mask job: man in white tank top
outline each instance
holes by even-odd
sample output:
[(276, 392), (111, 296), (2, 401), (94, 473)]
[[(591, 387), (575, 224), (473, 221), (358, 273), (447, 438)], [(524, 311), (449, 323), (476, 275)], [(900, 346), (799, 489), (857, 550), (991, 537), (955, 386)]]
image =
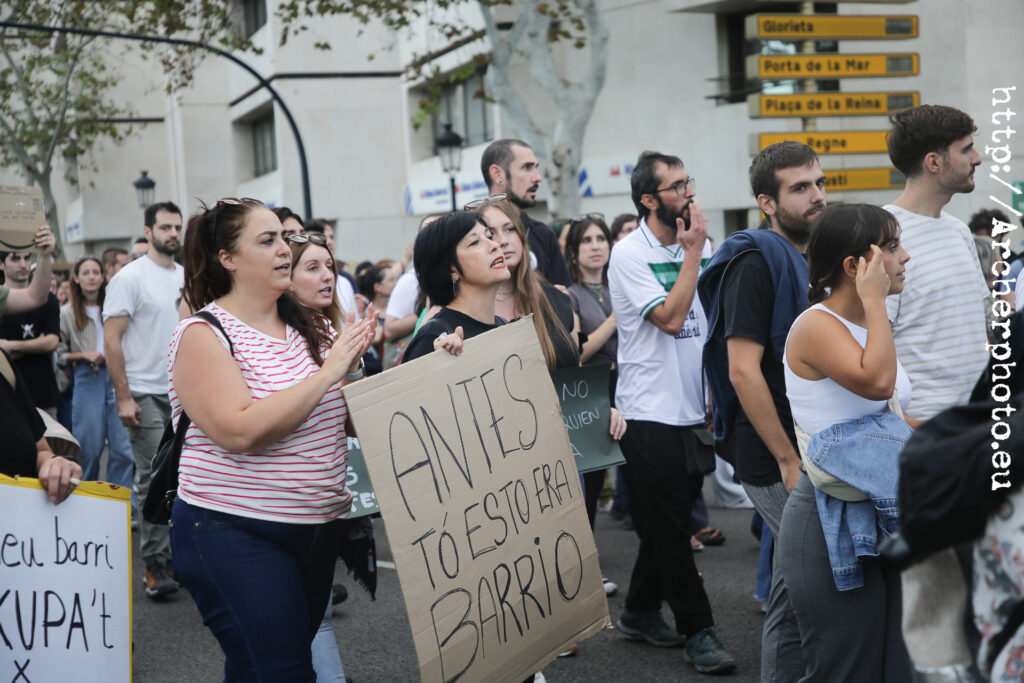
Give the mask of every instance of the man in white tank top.
[[(906, 414), (911, 418), (927, 419), (946, 408), (965, 403), (988, 361), (985, 308), (987, 289), (970, 232), (964, 222), (943, 211), (954, 194), (974, 191), (974, 170), (982, 162), (972, 140), (976, 127), (970, 116), (951, 107), (926, 105), (897, 112), (890, 117), (892, 126), (887, 139), (891, 161), (907, 178), (905, 191), (891, 204), (884, 207), (900, 221), (902, 245), (912, 257), (907, 265), (905, 286), (902, 293), (888, 297), (887, 306), (898, 356), (909, 375), (914, 392)], [(966, 601), (966, 589), (951, 550), (903, 573), (903, 619), (906, 644), (917, 669), (946, 670), (944, 681), (962, 671), (971, 663), (961, 628), (942, 628), (944, 624), (961, 624)]]

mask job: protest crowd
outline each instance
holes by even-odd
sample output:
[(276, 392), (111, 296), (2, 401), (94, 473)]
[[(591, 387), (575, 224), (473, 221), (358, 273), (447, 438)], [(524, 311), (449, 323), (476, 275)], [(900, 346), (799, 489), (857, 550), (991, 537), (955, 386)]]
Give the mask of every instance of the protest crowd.
[[(613, 219), (591, 212), (546, 224), (531, 213), (543, 178), (530, 145), (510, 138), (491, 143), (480, 166), (488, 195), (454, 212), (424, 217), (413, 248), (375, 262), (336, 261), (333, 224), (256, 200), (224, 198), (187, 216), (172, 202), (155, 203), (143, 213), (143, 233), (128, 250), (114, 248), (76, 261), (67, 283), (52, 277), (54, 237), (40, 227), (32, 249), (0, 251), (5, 282), (0, 287), (0, 473), (39, 478), (54, 505), (68, 498), (78, 481), (101, 480), (130, 488), (147, 595), (158, 602), (185, 588), (223, 650), (225, 681), (346, 681), (329, 614), (348, 589), (332, 582), (339, 555), (372, 591), (373, 527), (371, 518), (346, 519), (354, 500), (346, 484), (350, 439), (360, 427), (351, 418), (344, 388), (432, 354), (460, 355), (468, 341), (529, 315), (548, 371), (594, 366), (607, 367), (609, 417), (601, 425), (621, 449), (625, 464), (579, 475), (590, 528), (602, 509), (634, 530), (639, 542), (621, 613), (610, 615), (621, 636), (680, 651), (680, 664), (711, 675), (737, 669), (727, 634), (722, 634), (694, 554), (727, 540), (712, 524), (704, 497), (706, 477), (714, 476), (717, 498), (730, 497), (751, 508), (761, 545), (755, 594), (764, 611), (760, 678), (766, 682), (1020, 681), (1024, 675), (1024, 506), (1015, 456), (1024, 428), (1020, 421), (1022, 264), (1004, 238), (1016, 226), (999, 210), (980, 212), (967, 223), (943, 210), (954, 194), (971, 192), (980, 161), (970, 115), (947, 106), (923, 105), (890, 116), (889, 158), (906, 177), (906, 188), (886, 206), (828, 203), (824, 174), (813, 149), (797, 141), (771, 144), (752, 159), (748, 181), (764, 220), (713, 245), (694, 179), (704, 161), (644, 150), (631, 171), (632, 210)], [(181, 433), (178, 483), (168, 525), (142, 514), (167, 424)], [(69, 433), (81, 448), (59, 456), (53, 444)], [(605, 577), (606, 595), (621, 588)]]

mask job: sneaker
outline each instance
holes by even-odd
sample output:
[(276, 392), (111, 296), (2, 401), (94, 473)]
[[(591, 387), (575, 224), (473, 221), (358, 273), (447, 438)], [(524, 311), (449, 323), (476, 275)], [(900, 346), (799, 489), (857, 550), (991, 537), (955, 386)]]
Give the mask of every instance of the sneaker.
[(164, 566), (166, 571), (168, 575), (180, 589), (181, 584), (176, 578), (174, 572), (172, 563), (169, 560)]
[(602, 577), (602, 581), (605, 593), (609, 597), (614, 596), (617, 592), (618, 588), (617, 584), (605, 577)]
[(682, 645), (685, 639), (667, 625), (659, 610), (650, 610), (639, 612), (630, 612), (624, 609), (617, 622), (617, 627), (623, 634), (632, 639), (642, 639), (653, 645), (660, 647), (677, 647)]
[(145, 589), (147, 596), (153, 599), (158, 599), (174, 593), (178, 591), (179, 587), (177, 583), (168, 573), (165, 567), (158, 565), (151, 565), (145, 569)]
[(348, 596), (348, 592), (346, 588), (343, 584), (333, 584), (332, 589), (332, 600), (331, 602), (332, 606), (344, 602)]
[(737, 665), (732, 655), (726, 651), (714, 628), (708, 627), (689, 637), (686, 642), (685, 649), (685, 660), (693, 665), (698, 672), (707, 673), (725, 673), (734, 670)]
[(563, 658), (576, 656), (578, 652), (578, 644), (572, 644), (569, 649), (558, 654), (558, 658)]

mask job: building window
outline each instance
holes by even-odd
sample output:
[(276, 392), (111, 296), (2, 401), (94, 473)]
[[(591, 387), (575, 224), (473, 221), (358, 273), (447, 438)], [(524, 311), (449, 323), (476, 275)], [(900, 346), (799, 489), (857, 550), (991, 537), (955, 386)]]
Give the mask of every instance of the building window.
[(260, 176), (275, 170), (278, 168), (277, 157), (274, 116), (272, 111), (257, 119), (251, 124), (254, 159), (254, 176)]
[[(747, 40), (745, 26), (747, 17), (753, 14), (780, 13), (793, 13), (793, 6), (785, 4), (772, 5), (765, 2), (763, 7), (759, 7), (755, 10), (718, 15), (719, 35), (724, 35), (724, 46), (725, 54), (722, 63), (726, 73), (717, 78), (718, 92), (707, 97), (722, 103), (744, 102), (749, 95), (758, 93), (771, 94), (789, 94), (797, 92), (797, 79), (790, 79), (773, 81), (756, 79), (756, 74), (747, 75), (747, 58), (752, 55), (798, 54), (798, 43), (778, 40)], [(838, 53), (837, 41), (815, 41), (815, 53)], [(839, 80), (820, 80), (816, 82), (817, 92), (839, 91)], [(821, 14), (837, 12), (835, 3), (815, 3), (815, 12)]]
[(442, 133), (445, 124), (452, 123), (452, 130), (462, 136), (465, 146), (477, 145), (488, 141), (493, 138), (490, 104), (483, 95), (483, 73), (478, 73), (465, 81), (445, 87), (440, 96), (440, 101), (432, 122), (434, 141)]
[(243, 22), (243, 38), (249, 38), (267, 22), (266, 0), (242, 0)]

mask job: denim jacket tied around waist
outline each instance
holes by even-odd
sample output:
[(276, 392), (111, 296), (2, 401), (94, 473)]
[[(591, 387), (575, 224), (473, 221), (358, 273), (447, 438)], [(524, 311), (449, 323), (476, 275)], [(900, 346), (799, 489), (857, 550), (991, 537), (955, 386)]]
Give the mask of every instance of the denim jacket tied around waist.
[(836, 424), (811, 436), (807, 451), (809, 459), (821, 469), (867, 495), (868, 500), (857, 502), (842, 501), (816, 488), (815, 497), (837, 590), (850, 590), (864, 586), (863, 573), (859, 557), (877, 557), (878, 529), (888, 536), (899, 530), (898, 495), (899, 455), (913, 431), (902, 418), (889, 409), (882, 414)]

